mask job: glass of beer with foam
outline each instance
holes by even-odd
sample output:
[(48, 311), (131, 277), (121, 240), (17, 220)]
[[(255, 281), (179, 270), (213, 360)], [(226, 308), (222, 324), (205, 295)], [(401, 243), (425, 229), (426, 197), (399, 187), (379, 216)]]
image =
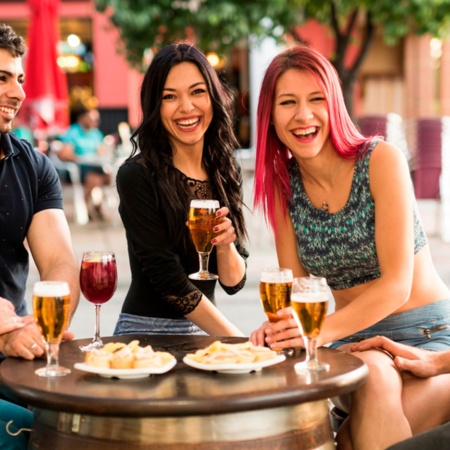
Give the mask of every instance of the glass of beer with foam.
[(69, 323), (70, 309), (70, 290), (67, 282), (53, 281), (41, 281), (35, 283), (33, 289), (33, 315), (46, 346), (47, 362), (46, 366), (35, 371), (36, 374), (43, 377), (58, 377), (66, 375), (70, 373), (70, 369), (63, 367), (59, 365), (59, 346), (64, 332), (67, 328)]
[[(277, 311), (290, 306), (290, 302), (291, 288), (293, 280), (293, 273), (291, 269), (283, 268), (267, 268), (262, 270), (260, 278), (260, 297), (262, 305), (270, 323), (276, 323), (282, 319), (277, 315)], [(291, 348), (284, 348), (273, 348), (273, 350), (283, 353), (287, 356), (291, 356), (294, 352)]]
[(319, 335), (327, 313), (329, 294), (329, 289), (325, 278), (309, 276), (311, 277), (304, 277), (294, 278), (291, 291), (291, 304), (293, 316), (298, 326), (304, 342), (306, 354), (306, 360), (296, 364), (295, 369), (300, 371), (305, 370), (315, 371), (328, 370), (330, 365), (317, 361), (316, 342)]
[(212, 240), (216, 234), (213, 230), (216, 225), (221, 221), (216, 216), (216, 211), (220, 208), (218, 200), (201, 200), (195, 199), (190, 202), (189, 219), (188, 224), (191, 236), (199, 257), (199, 271), (189, 275), (189, 278), (197, 280), (213, 280), (218, 279), (218, 276), (209, 272), (208, 269), (209, 257), (213, 247)]
[(278, 310), (288, 307), (290, 304), (291, 288), (293, 280), (293, 274), (291, 269), (283, 268), (267, 268), (262, 270), (260, 280), (260, 297), (262, 305), (270, 323), (278, 322), (281, 318), (276, 314)]

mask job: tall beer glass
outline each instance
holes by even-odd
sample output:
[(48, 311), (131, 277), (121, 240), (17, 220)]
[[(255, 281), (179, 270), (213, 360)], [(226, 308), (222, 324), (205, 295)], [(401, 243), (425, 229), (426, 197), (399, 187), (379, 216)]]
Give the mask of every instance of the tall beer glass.
[(213, 232), (214, 227), (218, 224), (220, 220), (216, 218), (216, 212), (219, 208), (219, 202), (216, 200), (192, 200), (190, 204), (189, 217), (189, 228), (191, 235), (193, 241), (199, 256), (199, 271), (189, 275), (189, 278), (197, 280), (214, 280), (219, 278), (216, 274), (211, 274), (208, 270), (209, 257), (213, 247), (212, 240), (216, 233)]
[(304, 341), (306, 353), (306, 360), (295, 365), (295, 370), (309, 370), (314, 371), (329, 370), (329, 365), (318, 361), (316, 351), (316, 342), (327, 313), (329, 294), (329, 290), (325, 278), (319, 277), (300, 277), (294, 279), (291, 292), (291, 304), (293, 316), (296, 321)]
[(293, 280), (293, 274), (290, 269), (282, 268), (268, 268), (262, 270), (260, 280), (260, 298), (265, 312), (270, 323), (274, 323), (281, 320), (276, 314), (278, 310), (288, 307), (290, 304), (291, 289)]
[(33, 315), (46, 346), (47, 362), (46, 366), (35, 371), (36, 374), (43, 377), (58, 377), (66, 375), (70, 373), (70, 369), (60, 366), (58, 358), (59, 354), (59, 347), (63, 333), (66, 329), (69, 323), (70, 307), (70, 291), (68, 283), (64, 282), (50, 281), (43, 281), (34, 283), (33, 292)]

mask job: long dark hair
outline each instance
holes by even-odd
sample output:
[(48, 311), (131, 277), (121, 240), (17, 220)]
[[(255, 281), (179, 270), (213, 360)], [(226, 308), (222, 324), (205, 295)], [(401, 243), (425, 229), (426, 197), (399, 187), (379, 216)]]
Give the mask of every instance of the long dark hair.
[(181, 238), (179, 230), (184, 226), (187, 216), (190, 193), (185, 183), (180, 183), (180, 174), (172, 165), (172, 148), (160, 117), (160, 110), (165, 82), (171, 68), (180, 63), (187, 62), (195, 64), (205, 79), (213, 107), (213, 116), (212, 121), (205, 135), (203, 160), (212, 188), (218, 196), (221, 206), (227, 206), (230, 211), (229, 217), (232, 221), (239, 239), (243, 239), (246, 235), (245, 223), (242, 208), (243, 206), (240, 193), (242, 182), (238, 168), (232, 153), (239, 145), (233, 130), (233, 105), (231, 91), (222, 83), (202, 52), (192, 45), (185, 43), (175, 43), (167, 46), (156, 54), (143, 79), (140, 97), (142, 112), (142, 121), (132, 136), (132, 157), (140, 151), (141, 160), (145, 167), (150, 178), (155, 181), (163, 203), (170, 237), (175, 243)]

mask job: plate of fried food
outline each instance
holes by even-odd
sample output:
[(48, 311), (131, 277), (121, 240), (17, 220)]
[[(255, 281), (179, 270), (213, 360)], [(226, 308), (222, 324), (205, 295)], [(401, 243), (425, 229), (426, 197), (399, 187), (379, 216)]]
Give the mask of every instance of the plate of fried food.
[(149, 345), (141, 347), (138, 340), (134, 340), (127, 344), (118, 342), (105, 344), (104, 347), (90, 351), (85, 354), (85, 363), (76, 363), (73, 367), (79, 370), (100, 375), (107, 378), (130, 379), (143, 378), (153, 374), (162, 374), (167, 372), (173, 368), (177, 362), (176, 358), (168, 352), (156, 351)]
[(209, 371), (232, 374), (251, 373), (279, 363), (285, 360), (285, 355), (276, 352), (266, 347), (258, 346), (254, 346), (250, 341), (236, 344), (229, 344), (216, 341), (209, 346), (203, 349), (198, 350), (194, 353), (188, 354), (182, 359), (184, 363), (194, 368), (202, 370)]

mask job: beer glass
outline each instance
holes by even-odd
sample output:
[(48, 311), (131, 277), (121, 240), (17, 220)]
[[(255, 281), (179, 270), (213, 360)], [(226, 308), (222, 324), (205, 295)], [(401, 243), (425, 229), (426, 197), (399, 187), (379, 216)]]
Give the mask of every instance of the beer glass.
[(189, 275), (189, 279), (200, 280), (213, 280), (218, 279), (218, 276), (209, 272), (208, 269), (209, 257), (213, 247), (212, 240), (216, 233), (213, 232), (214, 227), (221, 221), (216, 216), (216, 212), (219, 208), (219, 202), (216, 200), (192, 200), (190, 204), (189, 217), (189, 227), (190, 233), (199, 257), (199, 271)]
[(325, 277), (304, 277), (294, 278), (291, 291), (291, 304), (293, 316), (296, 321), (305, 344), (306, 357), (305, 361), (295, 364), (295, 370), (309, 370), (314, 371), (329, 370), (329, 365), (318, 361), (316, 351), (316, 341), (327, 313), (329, 294), (328, 286)]
[(80, 273), (80, 287), (83, 294), (87, 300), (95, 305), (96, 316), (94, 337), (90, 344), (79, 348), (84, 351), (89, 351), (93, 349), (103, 347), (103, 343), (100, 337), (100, 306), (111, 299), (117, 287), (117, 269), (115, 256), (113, 252), (105, 251), (90, 251), (84, 253), (82, 259)]
[(59, 347), (63, 333), (66, 329), (69, 323), (70, 309), (70, 291), (68, 283), (56, 281), (41, 281), (35, 283), (33, 287), (33, 313), (36, 323), (45, 343), (47, 359), (47, 363), (45, 367), (39, 368), (34, 373), (42, 377), (57, 377), (64, 376), (70, 373), (70, 369), (63, 367), (59, 365)]
[(290, 269), (282, 268), (268, 268), (262, 270), (260, 280), (260, 297), (262, 305), (270, 323), (274, 323), (281, 320), (276, 314), (278, 310), (288, 307), (290, 304), (291, 288), (293, 280), (293, 274)]

